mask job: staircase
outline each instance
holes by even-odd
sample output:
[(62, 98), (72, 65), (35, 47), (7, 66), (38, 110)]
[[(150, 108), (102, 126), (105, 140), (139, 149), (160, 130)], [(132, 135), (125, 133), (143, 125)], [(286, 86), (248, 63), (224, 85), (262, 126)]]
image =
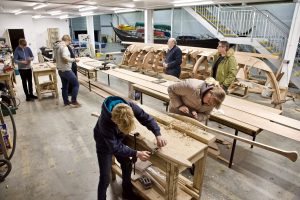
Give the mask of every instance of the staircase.
[(289, 27), (287, 26), (272, 14), (267, 11), (261, 11), (251, 6), (241, 6), (237, 7), (214, 5), (202, 5), (200, 6), (196, 6), (192, 8), (185, 8), (185, 10), (197, 18), (201, 18), (202, 24), (204, 20), (209, 27), (203, 25), (214, 34), (218, 39), (225, 39), (232, 43), (253, 45), (253, 46), (262, 53), (268, 53), (283, 57), (289, 34)]

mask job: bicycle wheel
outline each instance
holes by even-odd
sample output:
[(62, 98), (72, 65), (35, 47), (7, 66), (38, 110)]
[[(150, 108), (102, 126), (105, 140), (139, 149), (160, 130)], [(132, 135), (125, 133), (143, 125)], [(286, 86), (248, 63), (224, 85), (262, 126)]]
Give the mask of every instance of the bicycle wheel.
[[(17, 134), (16, 127), (13, 115), (11, 112), (10, 108), (8, 107), (6, 103), (0, 101), (1, 108), (0, 115), (0, 120), (1, 124), (6, 124), (7, 130), (11, 143), (11, 147), (12, 148), (8, 149), (7, 156), (8, 157), (4, 159), (10, 160), (12, 158), (15, 151), (16, 146), (16, 142)], [(3, 112), (1, 112), (5, 109), (6, 110), (8, 114), (7, 116), (3, 116)], [(2, 166), (0, 162), (0, 167)]]
[(12, 166), (9, 160), (1, 159), (0, 162), (1, 165), (0, 170), (0, 182), (3, 182), (5, 179), (9, 174), (11, 172)]

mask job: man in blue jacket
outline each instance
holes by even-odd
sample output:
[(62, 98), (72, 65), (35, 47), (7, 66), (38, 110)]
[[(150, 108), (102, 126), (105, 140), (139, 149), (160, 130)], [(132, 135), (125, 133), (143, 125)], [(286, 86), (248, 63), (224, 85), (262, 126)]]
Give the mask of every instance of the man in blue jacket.
[(168, 41), (168, 48), (169, 48), (166, 54), (165, 62), (163, 64), (165, 71), (166, 74), (174, 76), (178, 78), (180, 77), (181, 69), (180, 64), (181, 66), (182, 60), (182, 52), (180, 48), (176, 45), (176, 39), (174, 38), (170, 38)]
[(159, 126), (153, 118), (142, 110), (139, 106), (130, 101), (126, 101), (120, 97), (114, 96), (110, 96), (104, 100), (100, 117), (94, 129), (94, 137), (96, 145), (100, 174), (98, 188), (98, 200), (106, 200), (106, 191), (110, 181), (110, 177), (113, 154), (121, 165), (122, 173), (122, 185), (123, 191), (122, 195), (124, 199), (128, 199), (133, 200), (137, 198), (132, 190), (131, 178), (132, 164), (129, 158), (132, 157), (136, 157), (143, 161), (149, 160), (151, 152), (145, 151), (137, 151), (125, 145), (123, 141), (126, 135), (127, 135), (135, 129), (134, 120), (135, 118), (143, 125), (153, 132), (156, 138), (158, 147), (162, 147), (166, 145), (166, 141), (161, 137)]
[[(31, 61), (33, 61), (34, 57), (31, 50), (27, 45), (27, 44), (26, 40), (22, 38), (23, 39), (19, 39), (19, 46), (15, 49), (14, 56), (15, 63), (19, 64), (18, 65), (18, 69), (22, 80), (23, 89), (26, 96), (26, 101), (30, 101), (34, 99), (37, 99), (37, 96), (33, 95), (32, 80), (32, 76)], [(27, 84), (28, 82), (28, 86), (27, 88)]]

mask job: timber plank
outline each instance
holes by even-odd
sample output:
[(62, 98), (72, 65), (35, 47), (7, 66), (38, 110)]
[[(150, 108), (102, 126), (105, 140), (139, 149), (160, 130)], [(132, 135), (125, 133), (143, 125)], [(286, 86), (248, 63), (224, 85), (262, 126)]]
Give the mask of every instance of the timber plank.
[(266, 130), (288, 138), (293, 139), (297, 141), (300, 141), (300, 131), (275, 123), (269, 121), (269, 120), (247, 113), (235, 109), (230, 107), (225, 106), (221, 106), (222, 110), (224, 110), (226, 116), (226, 113), (230, 113), (230, 117), (236, 120), (252, 125), (254, 125), (264, 130)]
[[(242, 101), (239, 99), (228, 96), (227, 95), (224, 101), (224, 105), (252, 114), (262, 118), (267, 119), (273, 122), (275, 122), (284, 126), (288, 126), (295, 129), (300, 130), (300, 121), (287, 117), (280, 115), (279, 115), (282, 111), (280, 110), (257, 104), (254, 103), (249, 101), (244, 100)], [(269, 109), (266, 111), (267, 108), (271, 108)]]

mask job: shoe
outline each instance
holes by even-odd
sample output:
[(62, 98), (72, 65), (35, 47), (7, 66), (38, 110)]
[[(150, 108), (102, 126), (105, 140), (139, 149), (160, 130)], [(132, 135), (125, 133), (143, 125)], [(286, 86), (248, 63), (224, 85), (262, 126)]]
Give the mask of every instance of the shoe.
[(122, 195), (122, 199), (125, 200), (141, 200), (141, 198), (136, 194), (132, 191), (130, 192), (123, 192)]
[(30, 101), (33, 100), (29, 97), (31, 96), (26, 96), (26, 101)]
[(38, 97), (32, 94), (28, 96), (32, 99), (38, 99)]
[(75, 102), (71, 102), (69, 105), (72, 107), (77, 108), (81, 107), (81, 104), (76, 101)]

